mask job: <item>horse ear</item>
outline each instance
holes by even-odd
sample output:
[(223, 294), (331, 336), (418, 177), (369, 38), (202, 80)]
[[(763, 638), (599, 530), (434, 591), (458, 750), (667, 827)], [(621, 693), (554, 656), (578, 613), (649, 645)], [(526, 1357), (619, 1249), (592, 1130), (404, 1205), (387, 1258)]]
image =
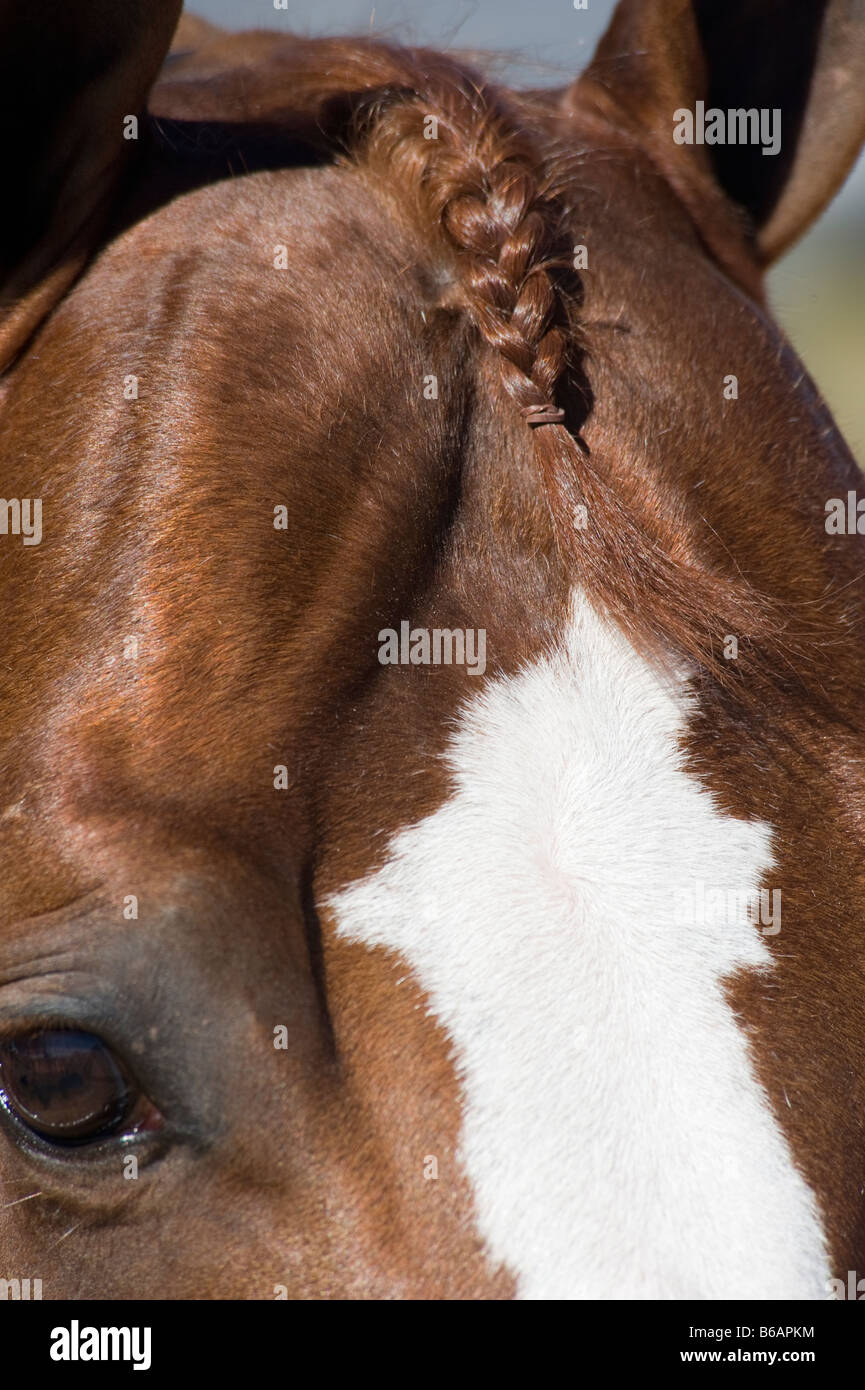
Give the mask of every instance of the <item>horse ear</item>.
[(767, 266), (806, 230), (842, 184), (865, 138), (865, 0), (664, 0), (621, 0), (589, 68), (565, 97), (566, 108), (589, 99), (635, 131), (702, 225), (716, 239), (733, 220), (745, 225), (753, 256), (761, 267)]
[(0, 371), (5, 366), (72, 281), (92, 249), (126, 156), (135, 152), (134, 126), (124, 118), (138, 115), (169, 46), (183, 0), (45, 0), (27, 6), (19, 0), (0, 0), (0, 128), (5, 134), (3, 155), (4, 215), (0, 224)]

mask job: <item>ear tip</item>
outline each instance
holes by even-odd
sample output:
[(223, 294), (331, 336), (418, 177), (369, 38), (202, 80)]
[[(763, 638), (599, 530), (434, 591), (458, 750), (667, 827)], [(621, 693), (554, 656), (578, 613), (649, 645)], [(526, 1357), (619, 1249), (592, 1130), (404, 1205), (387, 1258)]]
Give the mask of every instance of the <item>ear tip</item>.
[[(865, 140), (865, 0), (723, 0), (621, 0), (590, 64), (561, 100), (565, 116), (594, 109), (640, 141), (686, 201), (701, 206), (702, 232), (717, 242), (721, 233), (717, 226), (707, 226), (723, 200), (735, 233), (737, 213), (746, 214), (755, 233), (746, 239), (753, 264), (761, 273), (814, 223), (845, 181)], [(693, 127), (676, 132), (676, 149), (670, 149), (676, 118)]]

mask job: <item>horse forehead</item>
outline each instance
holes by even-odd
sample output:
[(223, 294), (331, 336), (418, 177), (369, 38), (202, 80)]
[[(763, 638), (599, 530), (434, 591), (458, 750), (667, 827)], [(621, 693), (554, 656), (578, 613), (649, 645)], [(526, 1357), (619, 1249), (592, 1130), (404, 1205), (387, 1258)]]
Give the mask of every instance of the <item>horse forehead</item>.
[[(314, 167), (263, 170), (190, 191), (129, 228), (130, 242), (116, 241), (116, 250), (142, 278), (131, 247), (179, 253), (187, 270), (197, 276), (196, 293), (207, 295), (209, 272), (224, 264), (234, 280), (217, 287), (224, 315), (243, 318), (248, 339), (254, 342), (263, 325), (242, 314), (258, 283), (257, 301), (279, 321), (302, 314), (303, 347), (311, 352), (319, 312), (324, 321), (337, 306), (340, 329), (350, 343), (359, 334), (372, 334), (377, 313), (384, 305), (403, 305), (435, 292), (439, 280), (429, 278), (436, 256), (430, 245), (429, 229), (419, 225), (380, 178), (359, 162)], [(363, 286), (363, 299), (345, 299), (346, 292)], [(339, 361), (330, 361), (330, 373), (338, 372)]]
[[(191, 194), (132, 228), (105, 252), (46, 327), (41, 353), (18, 368), (8, 404), (10, 495), (42, 491), (29, 459), (51, 455), (51, 494), (38, 562), (47, 584), (31, 586), (29, 601), (40, 606), (38, 626), (23, 602), (11, 616), (5, 636), (27, 653), (34, 694), (51, 705), (37, 741), (50, 748), (52, 737), (102, 762), (104, 733), (134, 711), (139, 740), (122, 739), (142, 756), (169, 742), (207, 778), (199, 744), (205, 722), (165, 716), (187, 710), (191, 688), (203, 700), (227, 762), (280, 741), (276, 725), (314, 700), (327, 704), (326, 653), (311, 632), (354, 651), (353, 635), (404, 561), (406, 532), (432, 530), (443, 484), (443, 455), (464, 388), (453, 383), (450, 347), (444, 349), (439, 410), (423, 399), (424, 375), (438, 366), (425, 355), (424, 286), (413, 274), (406, 238), (359, 178), (345, 172), (261, 174)], [(47, 372), (58, 385), (54, 407), (32, 410)], [(9, 547), (0, 556), (0, 585), (18, 583)], [(258, 655), (265, 641), (274, 656), (267, 664)], [(9, 725), (27, 711), (9, 709)]]

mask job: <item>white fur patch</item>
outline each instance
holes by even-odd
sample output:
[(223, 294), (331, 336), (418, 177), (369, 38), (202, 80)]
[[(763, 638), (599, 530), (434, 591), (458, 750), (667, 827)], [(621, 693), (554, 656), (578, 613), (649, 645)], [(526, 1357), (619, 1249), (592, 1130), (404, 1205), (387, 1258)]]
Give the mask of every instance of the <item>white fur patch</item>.
[(330, 900), (340, 936), (397, 952), (413, 973), (455, 1049), (464, 1091), (461, 1159), (474, 1188), (477, 1216), (492, 1261), (509, 1267), (524, 1298), (822, 1298), (829, 1273), (815, 1204), (749, 1065), (746, 1042), (723, 995), (722, 979), (742, 967), (769, 968), (767, 945), (745, 909), (682, 926), (676, 898), (697, 883), (746, 892), (771, 879), (770, 831), (720, 813), (708, 792), (684, 770), (677, 742), (688, 712), (681, 685), (666, 687), (620, 635), (579, 599), (562, 650), (515, 677), (490, 682), (463, 712), (448, 754), (456, 791), (431, 817), (397, 834), (385, 867)]

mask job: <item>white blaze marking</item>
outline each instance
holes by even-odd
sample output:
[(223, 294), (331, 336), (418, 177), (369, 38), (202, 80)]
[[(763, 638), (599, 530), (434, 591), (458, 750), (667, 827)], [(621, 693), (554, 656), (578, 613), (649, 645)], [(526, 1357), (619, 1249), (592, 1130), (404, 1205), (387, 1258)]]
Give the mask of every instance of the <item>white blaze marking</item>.
[(748, 915), (687, 927), (677, 924), (676, 892), (700, 881), (746, 892), (771, 878), (770, 830), (726, 816), (684, 767), (677, 743), (688, 709), (680, 687), (664, 685), (621, 635), (578, 600), (563, 649), (513, 678), (491, 681), (463, 713), (448, 754), (456, 792), (434, 815), (396, 835), (385, 867), (330, 899), (339, 934), (352, 941), (388, 947), (407, 961), (454, 1046), (464, 1090), (461, 1159), (473, 1185), (478, 1221), (492, 1260), (509, 1266), (525, 1298), (821, 1298), (829, 1272), (816, 1207), (749, 1064), (746, 1042), (724, 997), (722, 979), (742, 967), (768, 968), (771, 955)]

